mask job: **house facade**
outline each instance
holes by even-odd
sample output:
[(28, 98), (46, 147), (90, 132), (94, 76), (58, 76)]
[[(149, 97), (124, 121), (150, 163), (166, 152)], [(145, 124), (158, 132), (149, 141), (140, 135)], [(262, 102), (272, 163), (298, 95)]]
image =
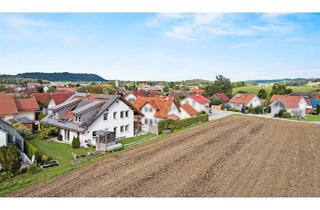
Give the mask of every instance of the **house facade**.
[(125, 99), (132, 104), (134, 104), (137, 98), (142, 97), (147, 97), (147, 95), (142, 92), (131, 92), (129, 93), (125, 96)]
[(179, 107), (176, 103), (173, 97), (165, 96), (156, 96), (154, 97), (140, 97), (135, 101), (134, 106), (139, 110), (140, 110), (143, 115), (141, 119), (142, 127), (142, 131), (145, 132), (152, 132), (157, 133), (157, 130), (159, 121), (166, 119), (178, 120), (181, 119), (181, 112)]
[(36, 101), (33, 97), (29, 98), (16, 98), (11, 94), (0, 94), (0, 118), (7, 122), (14, 121), (24, 121), (22, 122), (28, 121), (32, 122), (35, 121), (35, 112), (40, 109)]
[(274, 115), (279, 113), (281, 111), (279, 110), (284, 110), (284, 109), (292, 115), (290, 116), (305, 116), (307, 108), (309, 106), (307, 102), (303, 96), (282, 95), (273, 95), (270, 100), (271, 104), (270, 105), (271, 109), (271, 113)]
[(240, 111), (246, 107), (251, 107), (249, 106), (256, 107), (261, 105), (261, 101), (258, 96), (254, 94), (238, 93), (234, 95), (227, 104), (228, 107), (239, 110)]
[(16, 145), (19, 150), (23, 152), (24, 150), (24, 139), (15, 129), (11, 127), (11, 125), (4, 121), (0, 119), (0, 147), (5, 146), (6, 146), (9, 144)]
[(193, 94), (195, 95), (190, 95), (190, 96), (183, 99), (180, 104), (182, 105), (184, 104), (188, 104), (194, 109), (198, 112), (204, 112), (208, 113), (210, 106), (210, 100), (199, 94)]
[(88, 94), (78, 93), (63, 103), (51, 109), (52, 114), (45, 117), (42, 121), (60, 128), (60, 136), (63, 141), (71, 143), (74, 137), (79, 137), (81, 146), (92, 145), (96, 145), (97, 133), (104, 131), (114, 132), (115, 138), (118, 139), (133, 137), (135, 132), (134, 122), (135, 120), (135, 115), (140, 115), (142, 114), (123, 98), (117, 95), (95, 94), (86, 95)]

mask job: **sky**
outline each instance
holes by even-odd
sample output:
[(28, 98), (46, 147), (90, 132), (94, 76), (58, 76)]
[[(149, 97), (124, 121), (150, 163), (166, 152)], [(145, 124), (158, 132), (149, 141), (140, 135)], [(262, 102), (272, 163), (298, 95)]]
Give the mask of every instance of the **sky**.
[(163, 14), (149, 13), (119, 13), (63, 14), (59, 13), (29, 14), (2, 14), (0, 16), (0, 74), (16, 74), (26, 72), (60, 72), (95, 73), (107, 79), (128, 80), (161, 80), (174, 81), (192, 79), (203, 79), (214, 80), (215, 76), (221, 74), (234, 81), (260, 79), (299, 78), (309, 78), (320, 77), (320, 13), (316, 14), (309, 13), (289, 14), (233, 13), (211, 14), (201, 13), (197, 14), (189, 13), (178, 14), (174, 13)]

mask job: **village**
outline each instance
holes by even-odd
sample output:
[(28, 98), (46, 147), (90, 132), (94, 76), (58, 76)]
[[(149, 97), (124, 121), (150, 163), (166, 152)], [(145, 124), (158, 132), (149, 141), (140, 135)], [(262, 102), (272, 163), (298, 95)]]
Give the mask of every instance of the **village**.
[(146, 83), (134, 84), (135, 88), (128, 88), (128, 86), (122, 86), (116, 81), (112, 84), (114, 88), (113, 95), (97, 91), (103, 86), (98, 83), (82, 85), (74, 85), (70, 83), (53, 84), (40, 82), (29, 82), (25, 86), (5, 85), (4, 91), (0, 95), (0, 143), (2, 157), (11, 154), (11, 158), (1, 160), (2, 171), (1, 176), (0, 190), (1, 194), (5, 194), (13, 190), (7, 187), (3, 188), (13, 179), (23, 180), (35, 176), (33, 182), (43, 179), (42, 174), (49, 173), (53, 177), (76, 167), (87, 164), (100, 158), (107, 154), (111, 154), (147, 143), (162, 136), (173, 135), (184, 129), (205, 124), (209, 121), (218, 121), (222, 118), (235, 115), (251, 116), (304, 123), (320, 123), (320, 114), (319, 95), (315, 93), (302, 92), (290, 90), (284, 83), (275, 83), (271, 85), (272, 91), (268, 92), (261, 87), (257, 94), (244, 91), (232, 92), (232, 85), (229, 79), (219, 75), (213, 83), (205, 87), (201, 86), (179, 87), (172, 88), (160, 84), (150, 85)]

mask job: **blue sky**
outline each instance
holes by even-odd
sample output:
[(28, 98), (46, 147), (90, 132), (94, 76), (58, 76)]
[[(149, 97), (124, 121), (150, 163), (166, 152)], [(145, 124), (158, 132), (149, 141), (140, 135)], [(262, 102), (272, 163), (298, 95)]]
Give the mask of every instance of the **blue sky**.
[(151, 14), (125, 14), (111, 13), (109, 14), (0, 14), (0, 68), (2, 74), (15, 74), (23, 72), (69, 72), (96, 73), (107, 79), (134, 80), (183, 80), (196, 78), (209, 79), (214, 79), (215, 75), (222, 74), (228, 77), (233, 81), (255, 79), (293, 78), (300, 77), (320, 77), (320, 14), (232, 14), (228, 13), (218, 14)]

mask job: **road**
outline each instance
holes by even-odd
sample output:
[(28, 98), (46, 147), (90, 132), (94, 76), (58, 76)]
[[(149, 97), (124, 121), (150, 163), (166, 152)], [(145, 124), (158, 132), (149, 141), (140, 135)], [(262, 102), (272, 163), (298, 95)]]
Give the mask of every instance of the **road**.
[(319, 125), (297, 123), (260, 118), (241, 116), (231, 116), (220, 120), (213, 121), (201, 126), (175, 134), (159, 141), (137, 148), (132, 148), (127, 152), (119, 154), (111, 158), (104, 159), (96, 163), (60, 176), (49, 181), (23, 190), (12, 195), (14, 196), (67, 197), (73, 196), (102, 197), (150, 197), (154, 196), (169, 197), (190, 197), (271, 196), (320, 196), (320, 132)]

